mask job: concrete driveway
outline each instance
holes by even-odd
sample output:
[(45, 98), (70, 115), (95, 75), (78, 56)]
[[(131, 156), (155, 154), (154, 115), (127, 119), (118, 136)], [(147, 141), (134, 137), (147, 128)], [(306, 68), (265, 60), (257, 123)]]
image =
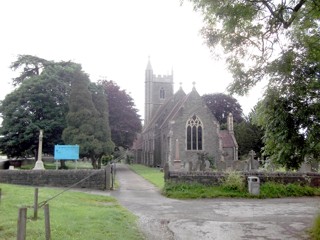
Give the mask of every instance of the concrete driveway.
[(297, 239), (307, 239), (306, 230), (310, 227), (315, 216), (320, 209), (320, 197), (310, 197), (259, 200), (253, 199), (226, 199), (222, 198), (214, 199), (186, 200), (176, 200), (163, 197), (155, 187), (133, 172), (125, 165), (117, 164), (117, 178), (120, 183), (120, 189), (110, 192), (110, 195), (118, 199), (119, 202), (130, 211), (139, 217), (141, 228), (149, 239), (177, 239), (182, 240), (215, 239), (219, 240), (256, 239), (278, 240), (288, 239), (292, 240)]

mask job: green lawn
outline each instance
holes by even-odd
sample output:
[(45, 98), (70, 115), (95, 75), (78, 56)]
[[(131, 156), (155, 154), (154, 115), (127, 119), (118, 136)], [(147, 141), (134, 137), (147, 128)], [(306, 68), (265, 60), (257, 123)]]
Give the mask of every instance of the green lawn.
[[(65, 163), (68, 169), (92, 169), (92, 165), (91, 162), (77, 161), (65, 161)], [(56, 169), (56, 162), (44, 162), (44, 165), (45, 169), (49, 170), (50, 169)], [(23, 165), (18, 169), (21, 169), (30, 170), (34, 168), (35, 164), (26, 164), (28, 165)], [(60, 162), (58, 162), (58, 169), (60, 166)]]
[(162, 189), (164, 186), (164, 173), (159, 170), (161, 169), (157, 168), (151, 168), (143, 165), (137, 164), (132, 164), (127, 166), (132, 170), (150, 182), (160, 189)]
[[(114, 198), (104, 196), (100, 196), (72, 191), (67, 191), (49, 202), (52, 239), (76, 240), (99, 239), (112, 239), (116, 240), (121, 239), (144, 239), (143, 235), (138, 229), (136, 222), (136, 217), (120, 206)], [(11, 240), (16, 239), (17, 228), (18, 210), (20, 207), (33, 205), (34, 188), (32, 187), (11, 185), (7, 184), (0, 184), (2, 195), (0, 202), (0, 240)], [(27, 239), (33, 240), (38, 239), (45, 239), (43, 209), (39, 209), (39, 219), (36, 221), (32, 220), (33, 214), (33, 208), (28, 208), (27, 233)], [(60, 193), (62, 189), (39, 188), (39, 202), (43, 201)]]

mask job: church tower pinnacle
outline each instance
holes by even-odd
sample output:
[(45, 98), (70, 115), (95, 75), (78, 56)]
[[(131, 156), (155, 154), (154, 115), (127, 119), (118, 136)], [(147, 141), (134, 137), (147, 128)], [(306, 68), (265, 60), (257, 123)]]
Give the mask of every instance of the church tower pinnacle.
[(151, 95), (152, 97), (152, 87), (153, 71), (150, 60), (150, 56), (149, 55), (147, 66), (145, 72), (145, 111), (144, 124), (146, 125), (150, 119), (151, 118), (152, 102)]

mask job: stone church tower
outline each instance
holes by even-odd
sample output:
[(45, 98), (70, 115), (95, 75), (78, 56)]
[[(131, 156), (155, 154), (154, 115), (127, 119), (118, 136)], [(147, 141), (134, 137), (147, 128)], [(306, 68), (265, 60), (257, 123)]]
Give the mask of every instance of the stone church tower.
[(167, 163), (170, 170), (189, 171), (203, 171), (205, 166), (200, 156), (208, 156), (217, 163), (222, 161), (228, 167), (232, 165), (233, 161), (237, 160), (237, 144), (233, 132), (233, 122), (232, 115), (229, 115), (228, 122), (228, 130), (220, 130), (220, 125), (197, 91), (194, 84), (191, 92), (187, 94), (183, 91), (182, 85), (176, 93), (173, 92), (173, 74), (165, 75), (155, 75), (149, 59), (145, 73), (145, 117), (143, 130), (134, 143), (132, 148), (135, 155), (135, 162), (154, 167), (158, 166), (163, 168)]
[(165, 101), (167, 99), (173, 96), (173, 74), (169, 75), (154, 75), (152, 67), (149, 58), (146, 70), (145, 71), (145, 116), (144, 123), (145, 127), (148, 124), (159, 108)]

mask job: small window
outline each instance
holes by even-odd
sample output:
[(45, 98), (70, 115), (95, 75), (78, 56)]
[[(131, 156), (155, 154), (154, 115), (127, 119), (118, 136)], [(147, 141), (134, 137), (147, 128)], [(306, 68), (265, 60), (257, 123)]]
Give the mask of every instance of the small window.
[(194, 115), (187, 121), (186, 128), (187, 148), (187, 150), (202, 150), (202, 145), (203, 141), (202, 140), (203, 132), (203, 128), (201, 120), (195, 115)]
[(160, 90), (160, 99), (165, 99), (165, 91), (162, 87)]

